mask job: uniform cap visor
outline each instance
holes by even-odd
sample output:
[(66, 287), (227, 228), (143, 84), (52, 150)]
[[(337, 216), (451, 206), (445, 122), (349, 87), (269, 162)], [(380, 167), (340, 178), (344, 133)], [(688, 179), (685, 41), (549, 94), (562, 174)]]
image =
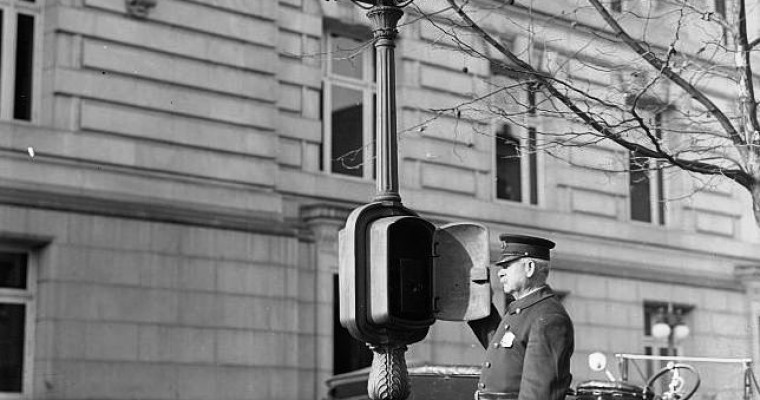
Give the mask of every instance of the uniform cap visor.
[(509, 263), (528, 256), (529, 255), (521, 254), (509, 254), (505, 255), (501, 255), (503, 256), (497, 261), (494, 263), (497, 265)]

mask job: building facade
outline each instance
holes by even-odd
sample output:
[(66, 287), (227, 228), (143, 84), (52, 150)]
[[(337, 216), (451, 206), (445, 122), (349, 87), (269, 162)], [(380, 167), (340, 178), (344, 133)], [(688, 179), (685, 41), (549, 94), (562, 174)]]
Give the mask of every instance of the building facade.
[[(370, 31), (363, 12), (347, 2), (307, 0), (165, 0), (151, 1), (75, 0), (0, 0), (0, 290), (0, 399), (318, 399), (326, 396), (325, 378), (366, 364), (366, 350), (348, 338), (337, 323), (337, 238), (349, 211), (373, 198), (372, 139), (374, 86)], [(473, 221), (490, 228), (492, 256), (499, 252), (498, 233), (509, 232), (544, 236), (558, 242), (549, 283), (560, 292), (576, 326), (575, 381), (604, 378), (586, 367), (586, 356), (592, 352), (660, 354), (664, 344), (651, 336), (651, 325), (661, 307), (679, 310), (691, 333), (677, 344), (679, 354), (709, 357), (757, 358), (760, 351), (760, 237), (746, 192), (721, 182), (688, 195), (693, 181), (686, 174), (646, 175), (603, 173), (579, 166), (628, 155), (605, 145), (567, 149), (572, 164), (541, 152), (520, 151), (538, 144), (545, 125), (562, 123), (527, 114), (525, 124), (455, 118), (440, 112), (468, 101), (496, 72), (489, 60), (465, 55), (433, 24), (413, 9), (402, 25), (397, 51), (401, 194), (405, 205), (436, 223)], [(448, 364), (478, 364), (483, 353), (463, 323), (437, 322), (424, 342), (410, 346), (408, 360)], [(714, 369), (705, 380), (705, 396), (741, 389), (741, 370)]]

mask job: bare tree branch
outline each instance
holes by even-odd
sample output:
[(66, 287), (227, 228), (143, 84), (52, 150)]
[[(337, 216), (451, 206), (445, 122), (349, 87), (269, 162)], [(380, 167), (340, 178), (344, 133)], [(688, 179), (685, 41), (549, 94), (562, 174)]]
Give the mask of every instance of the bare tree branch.
[[(475, 32), (527, 75), (540, 84), (543, 89), (569, 109), (585, 124), (606, 138), (611, 140), (626, 149), (634, 152), (639, 156), (666, 160), (672, 164), (687, 171), (711, 175), (723, 175), (750, 189), (755, 181), (741, 169), (727, 169), (717, 165), (689, 159), (679, 159), (668, 153), (658, 146), (653, 149), (638, 143), (627, 140), (578, 106), (575, 101), (559, 90), (553, 83), (554, 79), (546, 74), (538, 71), (531, 65), (525, 62), (508, 49), (499, 41), (481, 27), (453, 0), (447, 0), (451, 7), (465, 22), (467, 27)], [(664, 74), (667, 78), (676, 83), (707, 108), (709, 113), (728, 131), (732, 140), (738, 144), (743, 144), (735, 129), (728, 118), (716, 105), (694, 87), (672, 71), (669, 67), (653, 54), (643, 49), (638, 43), (625, 33), (606, 11), (597, 0), (588, 0), (600, 7), (611, 21), (613, 30), (636, 51), (642, 57)]]
[(655, 54), (641, 46), (639, 42), (632, 38), (610, 14), (599, 0), (588, 0), (594, 7), (605, 21), (621, 40), (646, 61), (656, 69), (662, 73), (670, 80), (692, 96), (696, 100), (705, 107), (712, 116), (717, 120), (728, 135), (731, 140), (738, 148), (740, 152), (746, 153), (744, 138), (741, 137), (727, 116), (706, 96), (676, 73), (664, 62), (658, 58)]
[(760, 38), (757, 38), (748, 43), (747, 47), (747, 51), (751, 51), (752, 49), (760, 43)]
[(757, 137), (760, 130), (760, 125), (757, 118), (757, 105), (754, 95), (753, 79), (750, 55), (748, 48), (747, 37), (746, 4), (744, 0), (739, 0), (739, 18), (738, 16), (739, 31), (736, 37), (736, 57), (737, 63), (736, 68), (739, 75), (739, 86), (742, 120), (741, 128), (744, 132), (746, 139), (746, 143), (760, 143), (760, 138)]

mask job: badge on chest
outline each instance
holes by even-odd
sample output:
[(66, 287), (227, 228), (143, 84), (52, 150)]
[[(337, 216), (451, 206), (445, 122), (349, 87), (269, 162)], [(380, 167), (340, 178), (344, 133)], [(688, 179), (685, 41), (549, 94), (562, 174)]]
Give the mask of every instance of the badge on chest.
[(513, 345), (515, 338), (515, 336), (513, 332), (509, 330), (506, 330), (504, 334), (499, 343), (499, 346), (505, 348), (511, 348)]

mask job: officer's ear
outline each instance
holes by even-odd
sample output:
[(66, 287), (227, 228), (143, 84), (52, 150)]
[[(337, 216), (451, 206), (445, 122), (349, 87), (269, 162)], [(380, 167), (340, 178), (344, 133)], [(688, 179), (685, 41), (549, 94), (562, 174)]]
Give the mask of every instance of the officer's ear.
[(536, 263), (533, 261), (528, 261), (525, 265), (526, 277), (530, 278), (535, 274), (536, 270)]

